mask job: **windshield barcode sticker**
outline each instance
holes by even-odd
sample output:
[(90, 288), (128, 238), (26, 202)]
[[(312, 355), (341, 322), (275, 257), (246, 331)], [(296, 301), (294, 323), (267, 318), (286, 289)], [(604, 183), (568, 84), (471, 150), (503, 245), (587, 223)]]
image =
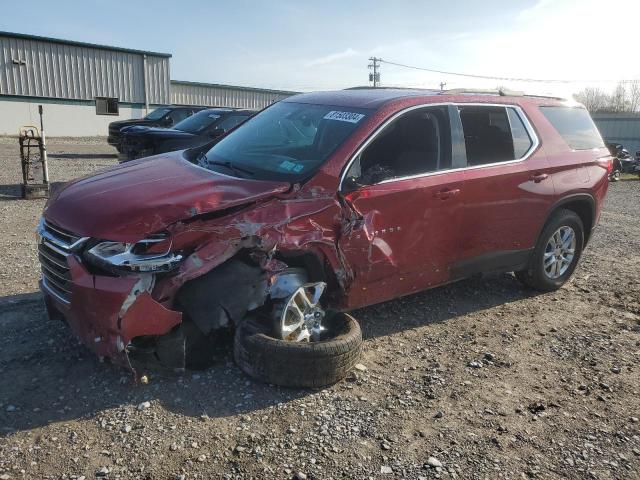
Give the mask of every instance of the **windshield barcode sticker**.
[(353, 123), (357, 123), (366, 115), (352, 112), (333, 111), (329, 111), (323, 118), (327, 120), (335, 120), (348, 122)]

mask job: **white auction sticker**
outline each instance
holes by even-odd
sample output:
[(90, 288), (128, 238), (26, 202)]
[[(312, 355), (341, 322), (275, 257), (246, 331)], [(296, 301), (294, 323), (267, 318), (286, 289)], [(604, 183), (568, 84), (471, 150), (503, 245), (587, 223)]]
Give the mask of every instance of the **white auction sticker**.
[(329, 111), (324, 117), (324, 119), (331, 120), (345, 121), (352, 123), (357, 123), (366, 115), (362, 114), (353, 112), (333, 111)]

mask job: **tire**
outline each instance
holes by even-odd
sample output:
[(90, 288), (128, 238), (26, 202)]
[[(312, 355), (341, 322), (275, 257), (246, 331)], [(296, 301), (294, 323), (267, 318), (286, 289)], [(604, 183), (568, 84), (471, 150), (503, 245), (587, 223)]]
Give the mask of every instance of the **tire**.
[(620, 181), (621, 177), (621, 171), (616, 169), (610, 175), (610, 181), (612, 182), (616, 182)]
[[(527, 269), (515, 273), (518, 279), (527, 286), (543, 292), (554, 291), (563, 286), (572, 275), (579, 261), (584, 245), (584, 226), (579, 216), (571, 210), (561, 209), (554, 212), (541, 233), (529, 262)], [(551, 278), (545, 270), (543, 263), (545, 259), (545, 250), (555, 232), (566, 227), (572, 229), (575, 235), (575, 245), (573, 257), (564, 272), (555, 278)]]
[(361, 355), (362, 333), (358, 324), (349, 314), (337, 313), (325, 320), (323, 324), (327, 329), (327, 338), (316, 342), (293, 342), (276, 339), (268, 335), (269, 328), (255, 319), (247, 318), (236, 330), (234, 345), (234, 359), (243, 372), (259, 381), (287, 387), (309, 387), (316, 388), (331, 385), (343, 379), (353, 368)]

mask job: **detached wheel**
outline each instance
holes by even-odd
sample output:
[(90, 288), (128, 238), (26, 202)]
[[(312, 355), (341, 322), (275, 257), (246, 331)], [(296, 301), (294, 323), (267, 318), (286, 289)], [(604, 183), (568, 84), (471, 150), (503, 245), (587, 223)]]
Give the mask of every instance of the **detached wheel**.
[(290, 341), (276, 338), (270, 325), (253, 318), (247, 318), (236, 330), (234, 345), (234, 355), (236, 363), (246, 374), (260, 381), (287, 387), (322, 387), (333, 384), (341, 380), (353, 369), (361, 353), (362, 335), (359, 325), (349, 314), (336, 313), (330, 316), (326, 315), (322, 322), (322, 331), (317, 341)]
[(565, 209), (561, 209), (554, 213), (543, 229), (526, 270), (516, 272), (516, 276), (521, 282), (530, 287), (542, 291), (553, 291), (559, 289), (571, 276), (576, 267), (582, 252), (584, 243), (584, 229), (582, 221), (576, 213)]

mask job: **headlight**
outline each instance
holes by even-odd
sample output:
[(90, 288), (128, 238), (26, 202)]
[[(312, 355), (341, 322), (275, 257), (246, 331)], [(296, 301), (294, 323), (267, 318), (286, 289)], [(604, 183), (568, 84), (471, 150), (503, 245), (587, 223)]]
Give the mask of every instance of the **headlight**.
[(85, 253), (86, 260), (93, 265), (112, 271), (120, 273), (124, 271), (137, 272), (165, 272), (174, 269), (182, 259), (182, 255), (171, 252), (172, 243), (170, 237), (160, 233), (135, 243), (128, 243), (105, 241), (97, 244)]

